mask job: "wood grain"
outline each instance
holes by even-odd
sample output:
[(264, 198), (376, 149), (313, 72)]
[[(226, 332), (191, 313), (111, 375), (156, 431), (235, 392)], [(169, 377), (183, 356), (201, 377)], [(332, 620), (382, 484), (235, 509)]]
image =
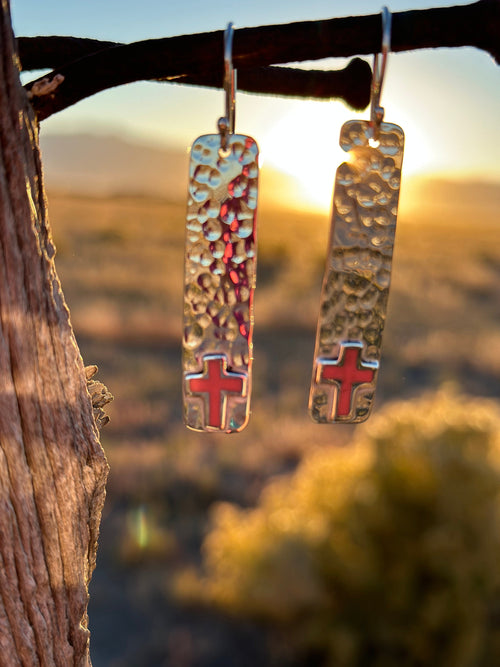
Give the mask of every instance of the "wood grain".
[(54, 264), (55, 251), (49, 225), (38, 143), (37, 125), (20, 82), (7, 2), (0, 7), (0, 420), (0, 666), (48, 666), (89, 665), (89, 632), (87, 626), (88, 584), (95, 565), (98, 530), (104, 498), (108, 466), (98, 438), (85, 373)]

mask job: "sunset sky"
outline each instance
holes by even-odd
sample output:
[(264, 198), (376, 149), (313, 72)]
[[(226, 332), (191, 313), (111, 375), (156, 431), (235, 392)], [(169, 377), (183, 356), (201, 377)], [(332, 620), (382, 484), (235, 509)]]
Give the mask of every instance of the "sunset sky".
[[(405, 175), (434, 175), (500, 182), (500, 69), (488, 55), (472, 48), (431, 50), (390, 55), (382, 99), (386, 111), (385, 120), (401, 125), (406, 134)], [(241, 27), (360, 14), (378, 13), (382, 6), (373, 0), (338, 1), (316, 0), (256, 0), (249, 2), (190, 0), (143, 0), (139, 3), (125, 3), (121, 0), (45, 0), (11, 0), (14, 28), (18, 36), (58, 34), (98, 38), (125, 42), (221, 29), (230, 21)], [(83, 101), (43, 122), (43, 133), (91, 133), (118, 136), (143, 143), (187, 148), (198, 135), (213, 132), (224, 103), (222, 91), (208, 91), (200, 88), (142, 82), (110, 90)], [(263, 162), (293, 174), (313, 204), (326, 208), (330, 202), (333, 173), (343, 157), (337, 143), (341, 123), (355, 117), (367, 117), (367, 111), (355, 114), (339, 102), (318, 102), (289, 100), (237, 93), (236, 132), (251, 134), (260, 146)], [(467, 3), (454, 1), (393, 0), (389, 7), (394, 11)], [(342, 59), (313, 62), (314, 67), (339, 68), (346, 64)]]

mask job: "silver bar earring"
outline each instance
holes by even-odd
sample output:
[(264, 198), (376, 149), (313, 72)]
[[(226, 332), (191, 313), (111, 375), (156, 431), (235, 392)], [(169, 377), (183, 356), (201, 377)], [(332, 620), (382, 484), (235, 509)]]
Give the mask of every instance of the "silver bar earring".
[(256, 221), (258, 186), (258, 148), (254, 139), (246, 135), (234, 134), (236, 77), (232, 64), (233, 24), (229, 23), (224, 36), (224, 62), (225, 116), (218, 120), (218, 133), (201, 136), (192, 145), (189, 169), (189, 187), (186, 227), (184, 303), (183, 374), (184, 422), (190, 428), (198, 431), (233, 432), (242, 430), (248, 422), (250, 405), (252, 358), (253, 304), (256, 270)]
[(371, 95), (370, 121), (347, 121), (341, 129), (340, 145), (347, 154), (347, 160), (337, 169), (333, 199), (332, 223), (328, 254), (321, 295), (320, 312), (317, 329), (309, 407), (312, 418), (319, 423), (341, 422), (345, 423), (360, 422), (368, 418), (373, 403), (381, 353), (382, 333), (385, 325), (400, 186), (404, 143), (404, 135), (400, 126), (383, 122), (384, 109), (379, 105), (391, 36), (391, 14), (385, 6), (382, 11), (382, 56), (375, 55)]

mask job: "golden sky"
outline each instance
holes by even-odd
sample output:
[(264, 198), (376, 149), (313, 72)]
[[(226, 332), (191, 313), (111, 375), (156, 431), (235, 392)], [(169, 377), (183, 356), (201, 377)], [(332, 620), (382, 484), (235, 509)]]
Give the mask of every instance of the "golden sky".
[[(386, 121), (401, 125), (407, 139), (402, 173), (406, 178), (415, 175), (500, 182), (500, 69), (487, 54), (471, 48), (430, 50), (389, 55), (382, 99)], [(15, 32), (19, 35), (50, 34), (68, 34), (126, 41), (223, 28), (229, 19), (241, 26), (379, 12), (381, 7), (375, 0), (340, 1), (336, 3), (315, 0), (305, 3), (294, 0), (279, 0), (275, 2), (231, 3), (224, 0), (161, 3), (157, 0), (146, 0), (125, 10), (119, 0), (81, 2), (12, 0)], [(237, 93), (236, 132), (253, 136), (259, 144), (263, 163), (286, 172), (295, 178), (296, 193), (308, 205), (324, 210), (329, 208), (335, 169), (345, 157), (337, 144), (342, 122), (357, 117), (368, 117), (368, 110), (356, 115), (339, 102), (317, 102), (281, 99)], [(215, 131), (224, 103), (222, 91), (143, 82), (110, 90), (83, 101), (44, 122), (41, 130), (47, 134), (92, 133), (115, 136), (152, 145), (187, 149), (197, 136)], [(394, 11), (466, 3), (394, 0), (389, 7)], [(312, 64), (316, 67), (342, 68), (347, 61), (332, 59)]]

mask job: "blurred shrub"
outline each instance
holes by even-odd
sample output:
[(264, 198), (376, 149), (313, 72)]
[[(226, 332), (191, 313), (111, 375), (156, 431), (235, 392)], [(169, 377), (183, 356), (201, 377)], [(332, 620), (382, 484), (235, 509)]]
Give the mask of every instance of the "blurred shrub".
[[(358, 432), (355, 444), (350, 448), (318, 451), (307, 458), (292, 477), (276, 481), (263, 492), (258, 508), (244, 511), (226, 503), (216, 507), (213, 527), (204, 544), (206, 575), (202, 588), (204, 597), (230, 612), (265, 619), (302, 657), (302, 664), (338, 667), (431, 667), (474, 667), (500, 664), (500, 649), (492, 617), (500, 576), (500, 470), (499, 447), (500, 415), (488, 401), (457, 396), (445, 390), (415, 401), (390, 405)], [(192, 577), (187, 588), (193, 597)]]

